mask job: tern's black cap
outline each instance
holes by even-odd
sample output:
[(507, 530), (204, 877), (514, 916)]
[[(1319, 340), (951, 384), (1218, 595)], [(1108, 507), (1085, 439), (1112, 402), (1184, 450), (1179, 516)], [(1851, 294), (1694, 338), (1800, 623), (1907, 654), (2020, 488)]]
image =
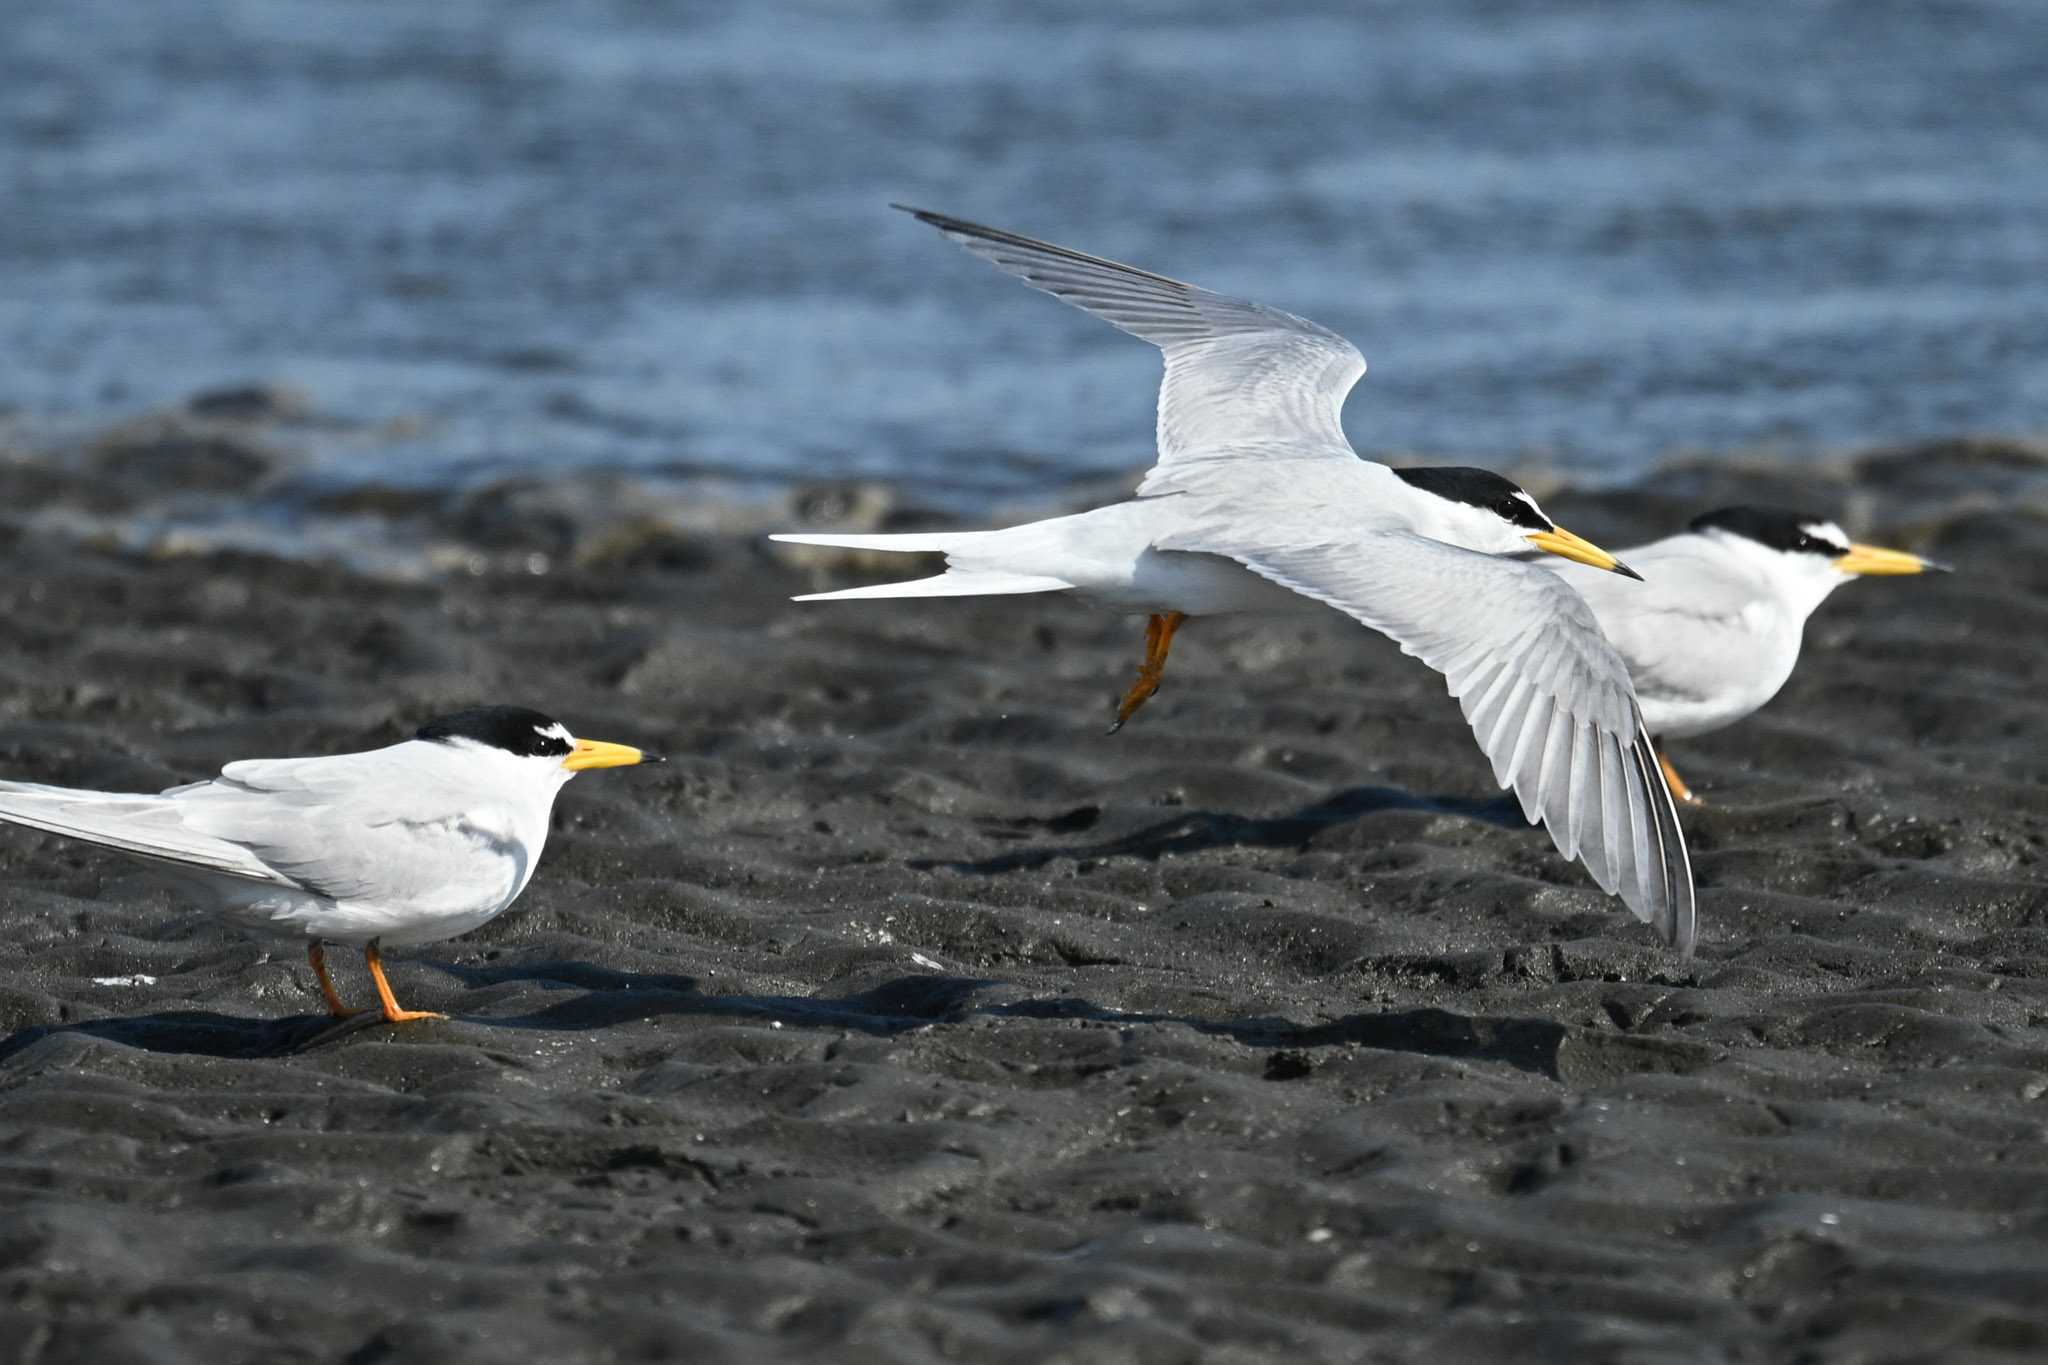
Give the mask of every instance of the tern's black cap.
[(1690, 523), (1689, 529), (1694, 532), (1717, 530), (1744, 537), (1774, 550), (1815, 554), (1835, 558), (1849, 552), (1848, 543), (1821, 529), (1827, 526), (1829, 519), (1817, 515), (1780, 508), (1739, 505), (1719, 509), (1699, 516)]
[(1393, 468), (1394, 474), (1410, 485), (1444, 498), (1492, 511), (1514, 525), (1533, 531), (1549, 531), (1556, 528), (1536, 507), (1532, 498), (1514, 482), (1490, 471), (1472, 467)]
[(537, 757), (567, 755), (574, 748), (565, 726), (547, 715), (526, 708), (509, 706), (492, 706), (467, 710), (431, 720), (416, 731), (415, 739), (444, 742), (462, 738), (507, 751), (515, 755)]

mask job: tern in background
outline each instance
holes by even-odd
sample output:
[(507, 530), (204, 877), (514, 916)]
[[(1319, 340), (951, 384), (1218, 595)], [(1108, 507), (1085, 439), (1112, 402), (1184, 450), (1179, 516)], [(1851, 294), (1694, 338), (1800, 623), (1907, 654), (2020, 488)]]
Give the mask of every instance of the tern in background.
[[(391, 1023), (444, 1016), (400, 1008), (383, 971), (379, 947), (425, 944), (473, 931), (512, 905), (530, 878), (547, 836), (551, 807), (562, 786), (579, 771), (659, 761), (629, 746), (575, 738), (559, 722), (532, 710), (498, 705), (431, 720), (409, 740), (371, 752), (230, 762), (216, 779), (171, 788), (157, 795), (102, 792), (0, 781), (0, 821), (88, 842), (144, 861), (175, 876), (211, 909), (248, 930), (309, 940), (309, 959), (330, 1010), (338, 1019), (375, 1012)], [(336, 991), (324, 961), (324, 941), (362, 946), (380, 1003), (374, 1010), (350, 1011)]]
[(1464, 468), (1394, 469), (1358, 458), (1340, 428), (1341, 403), (1367, 366), (1352, 345), (1313, 322), (1141, 270), (935, 213), (906, 210), (997, 267), (1162, 349), (1166, 360), (1157, 413), (1157, 459), (1131, 499), (1085, 513), (989, 532), (893, 535), (789, 534), (775, 540), (947, 555), (947, 572), (920, 580), (812, 595), (816, 599), (1071, 592), (1105, 608), (1149, 617), (1143, 666), (1115, 713), (1120, 726), (1157, 688), (1173, 637), (1186, 616), (1331, 608), (1385, 634), (1445, 677), (1502, 786), (1514, 789), (1530, 822), (1542, 820), (1558, 847), (1686, 954), (1696, 935), (1693, 880), (1676, 810), (1640, 721), (1624, 664), (1603, 639), (1589, 607), (1558, 578), (1512, 557), (1533, 547), (1607, 571), (1635, 576), (1608, 553), (1556, 526), (1527, 493), (1491, 472)]
[[(1828, 595), (1855, 576), (1947, 572), (1949, 566), (1911, 554), (1852, 542), (1837, 524), (1816, 516), (1782, 509), (1736, 506), (1701, 515), (1683, 533), (1626, 551), (1630, 561), (1644, 569), (1647, 581), (1616, 592), (1605, 577), (1544, 559), (1589, 601), (1608, 640), (1627, 663), (1648, 732), (1659, 744), (1716, 731), (1750, 715), (1779, 692), (1798, 660), (1804, 622)], [(1672, 790), (1684, 802), (1698, 801), (1660, 747), (1659, 762)]]

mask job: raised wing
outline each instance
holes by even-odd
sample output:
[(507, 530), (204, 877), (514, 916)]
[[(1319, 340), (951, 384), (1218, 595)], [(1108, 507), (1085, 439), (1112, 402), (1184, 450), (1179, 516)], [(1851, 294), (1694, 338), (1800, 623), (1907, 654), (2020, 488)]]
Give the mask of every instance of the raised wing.
[(1257, 574), (1356, 618), (1445, 676), (1501, 786), (1514, 790), (1529, 821), (1544, 823), (1560, 851), (1583, 862), (1596, 881), (1689, 957), (1696, 939), (1696, 906), (1689, 859), (1673, 802), (1640, 719), (1625, 665), (1603, 637), (1588, 605), (1558, 577), (1526, 563), (1470, 552), (1406, 532), (1370, 533), (1327, 542), (1217, 544), (1213, 528), (1196, 543), (1161, 542), (1160, 548), (1204, 551), (1229, 556)]
[(1310, 453), (1355, 459), (1339, 420), (1345, 397), (1367, 368), (1361, 354), (1345, 339), (1300, 317), (1094, 256), (936, 213), (896, 205), (1009, 274), (1160, 348), (1166, 358), (1157, 417), (1158, 463), (1139, 487), (1140, 494), (1167, 491), (1206, 456), (1254, 456), (1263, 448), (1294, 459)]

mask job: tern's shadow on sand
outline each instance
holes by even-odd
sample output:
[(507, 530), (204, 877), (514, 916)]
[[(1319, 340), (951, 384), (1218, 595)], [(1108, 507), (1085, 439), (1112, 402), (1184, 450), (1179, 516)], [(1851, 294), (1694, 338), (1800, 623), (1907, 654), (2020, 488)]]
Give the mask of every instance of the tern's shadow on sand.
[[(1219, 1020), (1174, 1014), (1118, 1011), (1073, 996), (980, 1004), (975, 999), (1000, 980), (939, 975), (905, 976), (850, 996), (703, 995), (688, 976), (629, 973), (582, 963), (545, 962), (508, 967), (438, 964), (473, 987), (525, 981), (576, 993), (525, 1014), (454, 1016), (449, 1023), (476, 1029), (588, 1032), (669, 1016), (701, 1016), (771, 1021), (786, 1027), (858, 1032), (883, 1037), (962, 1023), (970, 1018), (1083, 1019), (1129, 1025), (1174, 1024), (1276, 1053), (1350, 1044), (1382, 1050), (1506, 1064), (1555, 1079), (1559, 1052), (1569, 1030), (1545, 1019), (1468, 1016), (1433, 1008), (1358, 1014), (1310, 1026), (1271, 1016)], [(325, 1014), (259, 1020), (202, 1011), (178, 1011), (31, 1027), (0, 1041), (0, 1064), (48, 1036), (81, 1035), (156, 1053), (235, 1058), (277, 1057), (339, 1042), (393, 1037), (392, 1031), (373, 1026), (338, 1032)], [(410, 1039), (433, 1040), (447, 1024), (398, 1025)]]
[(884, 1037), (966, 1018), (975, 995), (998, 981), (935, 975), (904, 976), (862, 993), (837, 998), (775, 995), (707, 995), (697, 990), (693, 978), (661, 974), (639, 974), (569, 962), (545, 962), (512, 966), (441, 966), (473, 987), (525, 981), (553, 988), (581, 988), (577, 993), (523, 1014), (493, 1015), (475, 1022), (511, 1029), (587, 1031), (658, 1017), (690, 1015), (767, 1020), (794, 1027), (848, 1030)]
[[(311, 1014), (272, 1019), (228, 1015), (210, 1011), (182, 1010), (145, 1015), (103, 1018), (68, 1024), (31, 1026), (0, 1041), (0, 1064), (48, 1036), (76, 1035), (95, 1038), (154, 1053), (245, 1059), (276, 1057), (302, 1051), (331, 1036), (337, 1038), (336, 1021), (326, 1014)], [(350, 1032), (365, 1031), (361, 1025)]]
[[(867, 992), (838, 999), (794, 996), (707, 996), (697, 990), (695, 978), (679, 974), (632, 973), (581, 962), (552, 961), (510, 966), (431, 963), (472, 989), (522, 981), (564, 991), (566, 998), (524, 1014), (452, 1014), (448, 1022), (490, 1029), (593, 1031), (660, 1016), (693, 1015), (769, 1020), (788, 1026), (853, 1030), (883, 1037), (962, 1017), (967, 999), (993, 981), (933, 976), (905, 977)], [(342, 1025), (324, 1013), (270, 1019), (181, 1010), (29, 1027), (0, 1040), (0, 1064), (46, 1037), (72, 1035), (95, 1038), (153, 1053), (247, 1059), (283, 1056), (356, 1038), (399, 1037), (429, 1041), (439, 1023), (406, 1024), (389, 1033), (370, 1018)]]
[[(848, 1030), (882, 1037), (962, 1023), (971, 1018), (1078, 1019), (1129, 1025), (1177, 1024), (1253, 1048), (1295, 1051), (1350, 1044), (1383, 1050), (1502, 1063), (1556, 1079), (1559, 1049), (1570, 1031), (1548, 1019), (1466, 1016), (1433, 1007), (1355, 1015), (1308, 1026), (1271, 1015), (1221, 1020), (1166, 1013), (1119, 1011), (1076, 997), (1034, 998), (983, 1005), (976, 998), (1001, 980), (932, 974), (900, 977), (864, 992), (844, 997), (710, 996), (669, 986), (677, 977), (649, 977), (598, 969), (612, 983), (523, 1015), (493, 1016), (484, 1023), (500, 1028), (586, 1031), (663, 1016), (698, 1015), (772, 1020), (788, 1027)], [(587, 971), (572, 963), (505, 969), (449, 968), (460, 975), (491, 981), (523, 979), (566, 985), (564, 969)]]
[[(851, 997), (705, 996), (690, 976), (625, 972), (586, 963), (556, 961), (515, 966), (434, 964), (473, 988), (523, 980), (582, 992), (524, 1015), (455, 1016), (455, 1022), (494, 1028), (587, 1031), (665, 1015), (696, 1015), (774, 1020), (789, 1026), (851, 1030), (883, 1037), (958, 1021), (974, 1014), (998, 1017), (1076, 1017), (1135, 1024), (1174, 1023), (1257, 1047), (1294, 1050), (1351, 1042), (1386, 1050), (1495, 1061), (1552, 1075), (1563, 1027), (1541, 1020), (1470, 1018), (1432, 1009), (1354, 1016), (1312, 1027), (1277, 1019), (1216, 1020), (1122, 1012), (1067, 998), (976, 1006), (972, 998), (997, 981), (943, 976), (908, 976)], [(1067, 858), (1157, 857), (1225, 846), (1295, 847), (1321, 832), (1379, 811), (1400, 810), (1456, 815), (1510, 828), (1522, 827), (1521, 814), (1511, 799), (1418, 796), (1401, 788), (1362, 786), (1344, 789), (1290, 814), (1262, 818), (1215, 811), (1185, 811), (1128, 834), (1091, 843), (1024, 847), (976, 861), (910, 860), (908, 866), (993, 875)], [(324, 1013), (263, 1020), (196, 1010), (33, 1026), (0, 1040), (0, 1064), (47, 1036), (79, 1034), (150, 1052), (230, 1058), (271, 1058), (385, 1033), (370, 1023), (340, 1027)], [(1001, 837), (1028, 838), (1028, 831), (1078, 834), (1097, 823), (1100, 807), (1083, 806), (1058, 817), (1014, 821), (991, 831)]]
[[(1125, 835), (1090, 843), (1021, 847), (980, 860), (911, 859), (906, 864), (914, 870), (941, 868), (969, 874), (994, 875), (1021, 869), (1035, 869), (1059, 859), (1088, 860), (1130, 855), (1150, 859), (1223, 847), (1299, 848), (1321, 832), (1385, 810), (1454, 815), (1517, 830), (1527, 825), (1516, 803), (1507, 797), (1422, 797), (1398, 787), (1362, 786), (1343, 789), (1291, 813), (1266, 818), (1214, 811), (1185, 811)], [(984, 828), (993, 837), (1023, 838), (1030, 829), (1060, 834), (1086, 831), (1100, 818), (1101, 808), (1088, 805), (1049, 819), (1024, 819)]]

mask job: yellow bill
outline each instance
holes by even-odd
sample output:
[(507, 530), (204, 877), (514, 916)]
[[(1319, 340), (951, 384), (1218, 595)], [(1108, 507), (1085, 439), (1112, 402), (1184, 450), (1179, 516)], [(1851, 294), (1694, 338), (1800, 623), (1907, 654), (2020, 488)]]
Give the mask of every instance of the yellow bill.
[(578, 739), (572, 752), (563, 758), (561, 766), (573, 772), (662, 761), (656, 756), (648, 755), (636, 748), (609, 742), (585, 739)]
[(1849, 552), (1835, 559), (1834, 566), (1842, 572), (1855, 575), (1899, 575), (1950, 571), (1947, 565), (1904, 552), (1852, 542)]
[(1554, 527), (1550, 530), (1532, 533), (1526, 538), (1537, 548), (1573, 561), (1642, 581), (1641, 575), (1628, 567), (1607, 551), (1560, 527)]

